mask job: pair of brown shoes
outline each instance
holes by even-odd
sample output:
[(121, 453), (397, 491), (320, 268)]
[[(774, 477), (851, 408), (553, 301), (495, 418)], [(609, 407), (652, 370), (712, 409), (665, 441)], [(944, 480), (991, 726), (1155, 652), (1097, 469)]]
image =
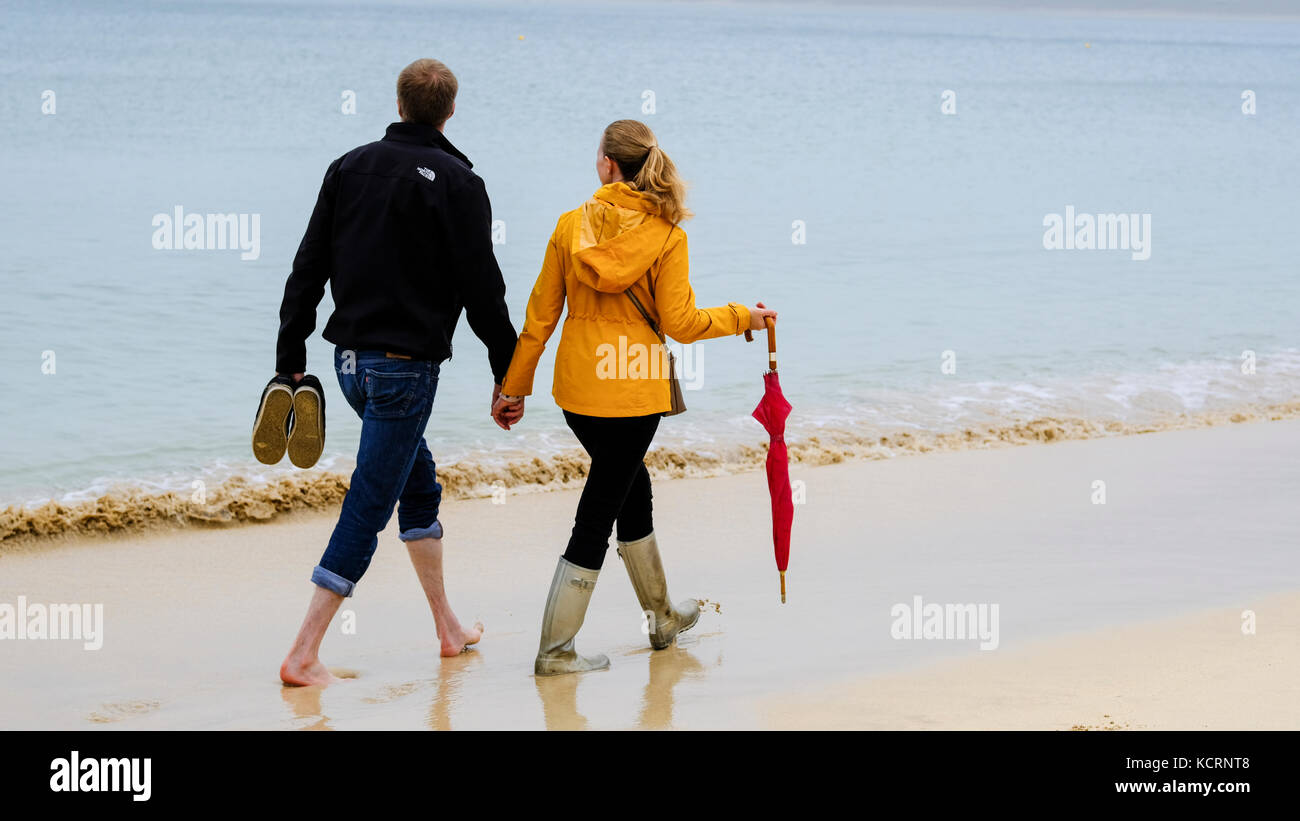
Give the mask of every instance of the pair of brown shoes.
[(309, 468), (316, 464), (322, 454), (325, 438), (325, 404), (323, 387), (315, 376), (307, 374), (297, 383), (290, 377), (278, 375), (267, 384), (260, 399), (254, 425), (252, 439), (253, 452), (258, 461), (270, 465), (277, 464), (287, 452), (292, 463), (299, 468)]

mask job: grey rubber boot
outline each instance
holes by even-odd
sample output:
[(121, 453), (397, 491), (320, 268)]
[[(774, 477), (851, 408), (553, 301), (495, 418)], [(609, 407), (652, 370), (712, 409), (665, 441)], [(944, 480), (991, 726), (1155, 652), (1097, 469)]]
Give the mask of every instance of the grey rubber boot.
[(649, 636), (653, 648), (657, 650), (668, 647), (679, 632), (688, 630), (698, 622), (700, 612), (698, 599), (686, 599), (673, 606), (669, 597), (665, 575), (654, 532), (643, 538), (632, 542), (619, 542), (618, 552), (624, 563), (643, 611), (653, 613)]
[(535, 675), (546, 676), (605, 669), (609, 668), (609, 660), (603, 653), (588, 657), (577, 654), (574, 645), (574, 638), (584, 622), (585, 614), (600, 571), (582, 568), (569, 562), (561, 557), (558, 562), (548, 597), (543, 618), (539, 651), (535, 661)]

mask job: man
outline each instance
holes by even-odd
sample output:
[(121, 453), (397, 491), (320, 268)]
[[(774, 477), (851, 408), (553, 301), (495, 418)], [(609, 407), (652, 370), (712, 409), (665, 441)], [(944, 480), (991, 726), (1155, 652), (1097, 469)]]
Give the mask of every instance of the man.
[[(447, 602), (442, 579), (442, 528), (438, 515), (441, 493), (434, 462), (423, 437), (433, 403), (440, 363), (451, 357), (451, 338), (463, 309), (474, 332), (487, 347), (494, 380), (494, 406), (517, 339), (504, 300), (504, 283), (491, 246), (490, 207), (482, 180), (471, 171), (471, 162), (442, 135), (443, 127), (453, 113), (458, 84), (450, 69), (436, 60), (421, 59), (404, 68), (397, 81), (398, 122), (389, 126), (384, 138), (347, 153), (330, 165), (285, 288), (277, 348), (277, 379), (305, 385), (305, 340), (315, 328), (315, 312), (328, 281), (336, 307), (322, 334), (336, 345), (335, 368), (344, 397), (363, 420), (356, 468), (330, 541), (311, 578), (317, 586), (298, 636), (281, 667), (281, 679), (288, 685), (326, 685), (335, 680), (318, 658), (319, 648), (329, 623), (369, 565), (382, 531), (397, 504), (400, 532), (433, 613), (443, 656), (456, 655), (481, 638), (482, 624), (463, 629)], [(507, 424), (523, 407), (514, 405)]]

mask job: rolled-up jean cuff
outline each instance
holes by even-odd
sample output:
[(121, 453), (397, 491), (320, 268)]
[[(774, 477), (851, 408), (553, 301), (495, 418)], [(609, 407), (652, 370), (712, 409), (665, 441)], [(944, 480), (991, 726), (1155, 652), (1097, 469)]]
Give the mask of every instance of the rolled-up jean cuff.
[(311, 580), (314, 584), (345, 597), (351, 597), (355, 588), (355, 583), (319, 565), (313, 569)]
[(443, 536), (443, 531), (441, 523), (436, 520), (431, 526), (424, 528), (415, 528), (402, 531), (399, 535), (400, 541), (407, 542), (427, 538), (441, 539)]

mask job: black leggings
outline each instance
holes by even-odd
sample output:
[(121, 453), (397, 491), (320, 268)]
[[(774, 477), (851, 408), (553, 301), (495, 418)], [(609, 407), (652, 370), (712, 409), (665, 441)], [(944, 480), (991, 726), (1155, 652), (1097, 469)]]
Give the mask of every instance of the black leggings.
[(652, 533), (652, 499), (650, 478), (643, 462), (644, 456), (657, 430), (661, 414), (636, 417), (597, 417), (581, 415), (565, 411), (564, 415), (567, 423), (591, 458), (591, 466), (577, 509), (574, 528), (563, 558), (583, 568), (598, 570), (602, 567), (611, 532), (617, 522), (617, 540), (630, 543)]

